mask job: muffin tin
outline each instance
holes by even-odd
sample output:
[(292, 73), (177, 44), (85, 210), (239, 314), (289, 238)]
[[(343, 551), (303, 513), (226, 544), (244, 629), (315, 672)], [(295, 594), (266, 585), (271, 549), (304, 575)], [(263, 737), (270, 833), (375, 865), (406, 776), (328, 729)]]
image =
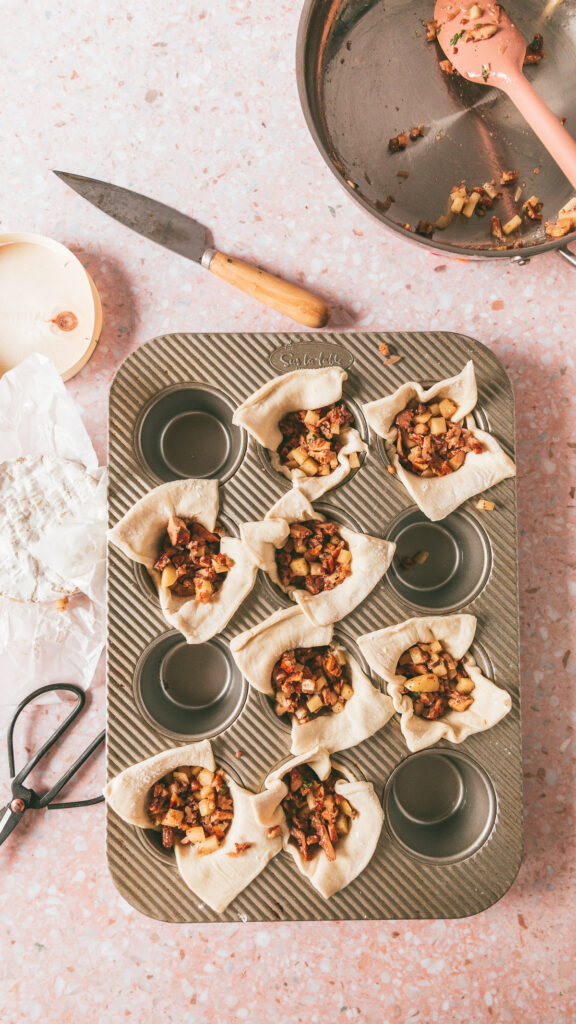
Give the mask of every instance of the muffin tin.
[[(473, 498), (439, 523), (430, 523), (414, 505), (401, 483), (387, 472), (387, 452), (372, 434), (362, 467), (315, 505), (322, 513), (398, 543), (393, 566), (367, 599), (334, 628), (344, 640), (415, 616), (468, 610), (479, 619), (473, 654), (484, 673), (512, 695), (513, 709), (497, 726), (455, 745), (444, 742), (410, 756), (400, 731), (398, 714), (374, 737), (332, 758), (346, 763), (349, 773), (372, 781), (387, 816), (374, 857), (364, 872), (341, 892), (325, 901), (296, 870), (291, 858), (282, 851), (221, 915), (204, 905), (181, 881), (171, 853), (162, 850), (155, 835), (125, 824), (110, 810), (107, 817), (107, 855), (114, 882), (126, 900), (148, 916), (171, 922), (441, 918), (469, 916), (488, 907), (506, 892), (518, 872), (522, 851), (522, 813), (515, 479), (505, 480), (494, 489), (495, 511), (479, 512)], [(220, 510), (230, 532), (242, 521), (260, 519), (290, 484), (270, 468), (266, 453), (231, 421), (234, 407), (282, 370), (338, 364), (349, 371), (343, 396), (356, 406), (391, 392), (406, 380), (432, 381), (454, 375), (470, 357), (475, 365), (482, 422), (514, 457), (513, 397), (509, 379), (495, 355), (474, 339), (450, 333), (295, 333), (287, 334), (174, 334), (153, 339), (128, 357), (116, 375), (110, 394), (110, 525), (159, 482), (196, 474), (220, 479)], [(190, 646), (166, 624), (149, 581), (112, 545), (109, 552), (108, 776), (166, 748), (204, 736), (211, 737), (216, 760), (249, 789), (259, 791), (267, 774), (289, 756), (289, 731), (271, 712), (268, 701), (243, 681), (229, 652), (229, 640), (289, 601), (263, 574), (223, 634), (205, 644)], [(403, 569), (401, 559), (421, 549), (431, 553), (424, 565)], [(401, 360), (387, 366), (377, 347), (384, 341)], [(381, 679), (369, 672), (375, 685), (385, 688)]]

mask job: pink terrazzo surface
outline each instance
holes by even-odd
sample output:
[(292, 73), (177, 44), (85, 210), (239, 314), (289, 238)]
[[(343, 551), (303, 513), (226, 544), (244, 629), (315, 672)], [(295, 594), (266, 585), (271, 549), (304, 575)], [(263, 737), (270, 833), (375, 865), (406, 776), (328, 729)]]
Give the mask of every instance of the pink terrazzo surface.
[[(575, 751), (574, 724), (574, 549), (576, 422), (572, 400), (576, 307), (576, 272), (551, 253), (522, 268), (500, 264), (478, 265), (434, 257), (388, 233), (348, 200), (314, 148), (301, 115), (293, 72), (295, 36), (300, 5), (296, 0), (174, 0), (169, 4), (104, 0), (91, 5), (65, 0), (6, 0), (0, 38), (2, 163), (0, 169), (0, 231), (36, 231), (61, 240), (83, 259), (103, 298), (105, 324), (96, 355), (71, 384), (102, 461), (106, 458), (107, 389), (120, 361), (142, 341), (167, 331), (286, 331), (293, 325), (187, 263), (131, 234), (85, 204), (48, 173), (52, 166), (100, 177), (152, 194), (212, 225), (216, 244), (320, 290), (336, 309), (331, 326), (346, 329), (448, 329), (471, 334), (491, 347), (503, 361), (514, 383), (517, 399), (525, 771), (526, 854), (518, 879), (501, 902), (474, 919), (455, 921), (306, 925), (169, 926), (141, 917), (116, 894), (104, 857), (103, 807), (31, 815), (1, 850), (0, 1015), (3, 1024), (153, 1022), (339, 1022), (534, 1021), (557, 1024), (575, 1020), (573, 900), (574, 882), (571, 784)], [(102, 726), (105, 689), (100, 671), (82, 733), (73, 737), (76, 751)], [(83, 795), (103, 783), (102, 757), (74, 788)], [(47, 712), (28, 725), (27, 744), (46, 728)], [(0, 799), (8, 795), (5, 755), (1, 754)], [(54, 767), (67, 763), (72, 746), (59, 754)]]

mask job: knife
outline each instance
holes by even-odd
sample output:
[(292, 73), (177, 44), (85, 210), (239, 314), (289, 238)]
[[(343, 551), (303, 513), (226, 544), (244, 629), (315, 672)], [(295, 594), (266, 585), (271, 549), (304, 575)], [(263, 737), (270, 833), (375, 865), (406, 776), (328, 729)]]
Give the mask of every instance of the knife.
[(309, 327), (323, 327), (329, 319), (330, 310), (324, 301), (301, 287), (283, 280), (255, 266), (225, 254), (207, 245), (207, 229), (197, 221), (174, 209), (141, 194), (96, 179), (54, 170), (56, 175), (79, 194), (108, 215), (147, 238), (189, 259), (194, 260), (220, 278), (268, 306)]

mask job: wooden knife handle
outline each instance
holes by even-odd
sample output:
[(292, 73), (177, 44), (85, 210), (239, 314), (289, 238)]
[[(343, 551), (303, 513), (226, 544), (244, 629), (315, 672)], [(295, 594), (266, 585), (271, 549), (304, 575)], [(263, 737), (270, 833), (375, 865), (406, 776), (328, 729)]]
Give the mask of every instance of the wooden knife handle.
[(281, 279), (259, 268), (217, 251), (209, 260), (208, 269), (218, 277), (270, 307), (307, 326), (316, 328), (323, 327), (329, 319), (330, 309), (323, 300), (302, 288)]

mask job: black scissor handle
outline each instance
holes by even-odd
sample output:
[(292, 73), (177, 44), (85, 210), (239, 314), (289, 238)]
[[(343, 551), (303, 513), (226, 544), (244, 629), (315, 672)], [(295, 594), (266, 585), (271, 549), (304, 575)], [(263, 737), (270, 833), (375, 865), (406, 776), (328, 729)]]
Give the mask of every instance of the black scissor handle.
[[(9, 727), (7, 735), (8, 755), (13, 794), (18, 796), (21, 789), (27, 805), (37, 808), (47, 807), (53, 799), (103, 740), (106, 733), (100, 733), (54, 786), (40, 798), (33, 794), (30, 801), (30, 791), (25, 789), (22, 784), (32, 770), (60, 738), (83, 709), (86, 699), (84, 690), (74, 684), (49, 684), (37, 689), (24, 698), (18, 706)], [(76, 703), (68, 715), (21, 770), (15, 776), (13, 734), (16, 723), (23, 709), (41, 695), (50, 692), (70, 692), (77, 697)], [(84, 801), (76, 801), (52, 805), (53, 809), (86, 805), (101, 802), (104, 797), (98, 797)]]

